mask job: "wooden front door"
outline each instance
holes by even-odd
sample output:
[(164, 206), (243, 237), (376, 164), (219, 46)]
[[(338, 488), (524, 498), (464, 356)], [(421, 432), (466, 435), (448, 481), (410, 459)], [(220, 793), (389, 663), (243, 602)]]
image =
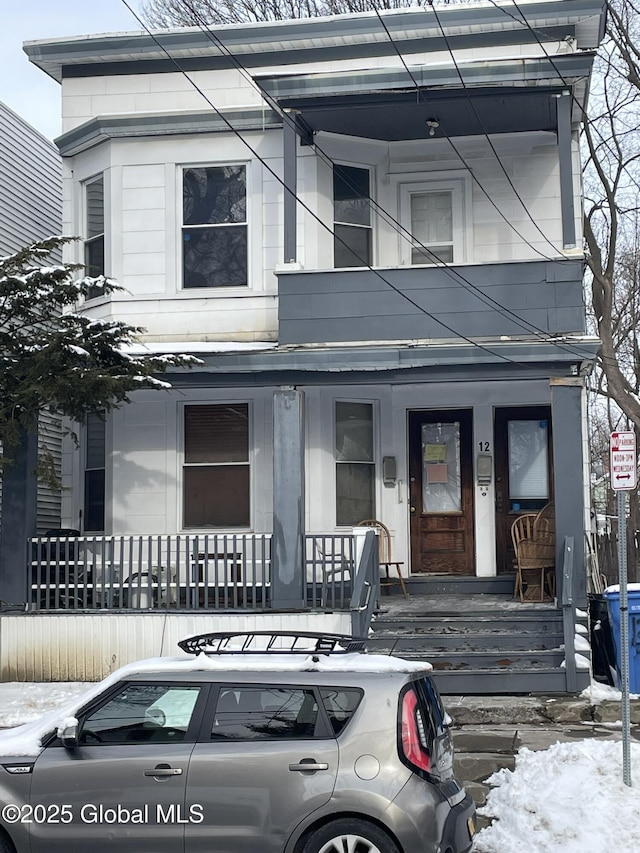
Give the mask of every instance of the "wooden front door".
[(523, 513), (536, 513), (553, 499), (553, 477), (551, 411), (549, 406), (499, 407), (495, 411), (495, 473), (496, 553), (498, 573), (508, 573), (514, 570), (514, 553), (511, 537), (511, 527), (515, 519)]
[(409, 457), (411, 533), (411, 567), (413, 573), (439, 573), (469, 575), (474, 573), (472, 424), (472, 410), (418, 411), (409, 413)]

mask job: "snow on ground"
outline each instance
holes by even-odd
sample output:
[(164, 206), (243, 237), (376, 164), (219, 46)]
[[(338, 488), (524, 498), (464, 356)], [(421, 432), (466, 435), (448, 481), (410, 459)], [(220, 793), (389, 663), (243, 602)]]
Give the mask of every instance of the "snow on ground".
[(94, 684), (81, 682), (47, 683), (26, 683), (10, 682), (0, 684), (0, 728), (6, 728), (21, 725), (32, 722), (40, 717), (45, 713), (66, 704), (88, 690)]
[[(489, 794), (487, 805), (478, 812), (499, 819), (477, 835), (473, 853), (600, 853), (605, 850), (630, 852), (640, 850), (640, 814), (637, 788), (627, 788), (622, 781), (622, 743), (589, 739), (572, 743), (558, 743), (544, 751), (521, 750), (517, 757), (515, 771), (502, 770), (490, 777), (490, 783), (496, 786)], [(640, 767), (640, 745), (631, 743), (631, 769)]]

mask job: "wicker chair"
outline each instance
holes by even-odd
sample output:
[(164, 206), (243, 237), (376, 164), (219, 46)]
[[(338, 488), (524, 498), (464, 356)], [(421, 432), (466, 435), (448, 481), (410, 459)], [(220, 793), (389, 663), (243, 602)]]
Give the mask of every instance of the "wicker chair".
[[(403, 561), (397, 561), (392, 558), (391, 549), (391, 535), (389, 529), (382, 522), (372, 519), (362, 521), (357, 525), (377, 528), (379, 532), (379, 564), (380, 568), (384, 573), (384, 577), (380, 577), (380, 588), (390, 588), (399, 582), (404, 598), (408, 597), (405, 581), (399, 566), (405, 565)], [(390, 570), (393, 566), (397, 575), (397, 579), (390, 576)]]
[[(538, 514), (530, 513), (518, 516), (510, 527), (515, 556), (516, 577), (514, 595), (519, 595), (522, 602), (526, 600), (535, 600), (544, 601), (547, 594), (549, 598), (555, 597), (555, 517), (553, 504), (549, 502)], [(525, 586), (527, 595), (525, 600)]]

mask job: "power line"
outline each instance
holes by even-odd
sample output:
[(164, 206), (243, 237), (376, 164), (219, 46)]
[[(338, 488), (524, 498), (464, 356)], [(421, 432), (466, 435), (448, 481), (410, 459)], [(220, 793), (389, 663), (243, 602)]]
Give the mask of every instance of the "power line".
[[(454, 329), (442, 320), (429, 312), (394, 285), (335, 233), (317, 215), (297, 194), (293, 193), (296, 200), (312, 217), (340, 243), (351, 251), (359, 261), (391, 289), (424, 314), (455, 336), (480, 349), (506, 361), (513, 363), (517, 362), (467, 337)], [(388, 222), (394, 222), (408, 234), (412, 242), (417, 244), (442, 264), (446, 273), (457, 277), (461, 285), (476, 291), (480, 299), (486, 304), (492, 303), (504, 316), (511, 315), (524, 330), (532, 331), (548, 342), (559, 335), (553, 335), (524, 320), (512, 311), (499, 303), (461, 275), (458, 271), (450, 268), (417, 240), (395, 220), (383, 211)], [(289, 192), (291, 191), (282, 180), (215, 106), (197, 84), (170, 54), (131, 8), (127, 2), (123, 0), (124, 4), (140, 24), (170, 60), (227, 126), (243, 143), (253, 155), (274, 178)], [(284, 121), (292, 121), (287, 115), (282, 113), (278, 104), (257, 83), (227, 48), (221, 40), (201, 24), (200, 28), (211, 38), (215, 38), (218, 46), (224, 51), (255, 87), (260, 89), (268, 103), (281, 115)], [(576, 357), (583, 359), (590, 354), (555, 342), (558, 346)], [(316, 144), (317, 149), (333, 167), (334, 164)], [(375, 207), (380, 208), (369, 196), (368, 201)], [(185, 3), (198, 18), (197, 12), (186, 2)]]
[[(510, 309), (500, 303), (466, 278), (459, 271), (437, 256), (397, 220), (386, 211), (369, 195), (366, 199), (373, 210), (384, 218), (399, 235), (428, 254), (445, 273), (465, 289), (474, 291), (480, 300), (487, 306), (493, 306), (505, 317), (512, 320), (524, 330), (547, 342), (558, 335), (553, 335), (521, 317)], [(188, 0), (181, 0), (198, 22), (200, 29), (230, 60), (248, 82), (258, 90), (273, 110), (286, 120), (287, 116), (278, 103), (262, 85), (251, 75), (238, 59), (215, 33), (210, 30), (207, 23)], [(314, 139), (314, 149), (329, 166), (335, 167), (335, 163)], [(558, 346), (571, 355), (582, 358), (588, 354), (564, 344)], [(394, 44), (394, 48), (413, 82), (417, 87), (417, 82)], [(378, 17), (389, 37), (389, 31), (377, 11)], [(353, 185), (347, 178), (346, 183), (354, 189)], [(365, 265), (366, 261), (354, 253)], [(543, 255), (548, 261), (554, 261)], [(469, 172), (472, 170), (465, 164)]]

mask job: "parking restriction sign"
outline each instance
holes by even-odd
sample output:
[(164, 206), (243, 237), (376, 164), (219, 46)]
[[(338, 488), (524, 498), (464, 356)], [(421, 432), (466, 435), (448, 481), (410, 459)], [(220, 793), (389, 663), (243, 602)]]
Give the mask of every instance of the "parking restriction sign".
[(610, 467), (611, 485), (613, 490), (631, 490), (637, 487), (637, 459), (635, 433), (630, 431), (628, 432), (613, 432), (610, 436)]

